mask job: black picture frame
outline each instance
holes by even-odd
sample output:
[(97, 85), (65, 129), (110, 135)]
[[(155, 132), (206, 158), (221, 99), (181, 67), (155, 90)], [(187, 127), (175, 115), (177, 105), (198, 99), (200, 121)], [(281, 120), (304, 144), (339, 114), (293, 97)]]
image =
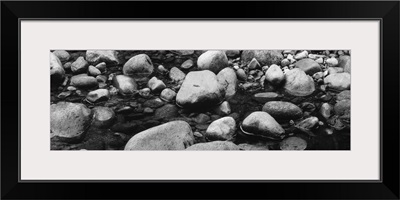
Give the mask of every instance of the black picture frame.
[[(44, 1), (1, 1), (1, 84), (2, 93), (1, 154), (1, 199), (120, 199), (124, 198), (145, 199), (195, 199), (214, 198), (223, 199), (388, 199), (399, 199), (399, 61), (399, 1), (336, 1), (306, 1), (285, 1), (281, 2), (265, 1), (244, 2), (236, 1), (202, 2), (164, 1), (138, 2), (122, 1), (116, 2), (96, 1), (62, 1), (58, 2)], [(93, 19), (137, 19), (212, 20), (217, 19), (234, 20), (283, 20), (290, 19), (323, 20), (376, 19), (381, 20), (381, 68), (380, 72), (381, 82), (381, 114), (380, 118), (381, 130), (381, 181), (339, 181), (335, 182), (313, 181), (153, 181), (132, 182), (128, 181), (103, 182), (99, 181), (85, 181), (21, 182), (19, 175), (19, 149), (20, 115), (21, 111), (20, 102), (21, 95), (20, 91), (19, 58), (20, 47), (19, 38), (20, 19), (62, 19), (66, 20)]]

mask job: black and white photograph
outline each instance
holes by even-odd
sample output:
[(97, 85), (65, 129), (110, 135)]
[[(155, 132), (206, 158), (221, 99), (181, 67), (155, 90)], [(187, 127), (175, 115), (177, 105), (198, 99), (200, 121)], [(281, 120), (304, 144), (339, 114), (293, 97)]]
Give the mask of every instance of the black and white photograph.
[(51, 150), (176, 150), (199, 151), (232, 150), (351, 150), (350, 142), (351, 80), (351, 51), (347, 49), (295, 49), (229, 50), (225, 49), (195, 50), (67, 50), (54, 49), (50, 51), (51, 94), (50, 105), (50, 130)]

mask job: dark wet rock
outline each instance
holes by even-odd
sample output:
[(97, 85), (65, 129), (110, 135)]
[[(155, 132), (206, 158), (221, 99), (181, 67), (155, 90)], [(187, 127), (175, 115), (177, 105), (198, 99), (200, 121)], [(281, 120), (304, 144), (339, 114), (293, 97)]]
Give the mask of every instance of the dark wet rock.
[(153, 73), (154, 69), (153, 64), (150, 58), (145, 54), (140, 54), (131, 58), (124, 64), (123, 69), (123, 74), (129, 76), (133, 77), (136, 81), (140, 81), (145, 79), (148, 77)]
[(224, 51), (207, 51), (198, 57), (197, 62), (197, 67), (201, 70), (209, 70), (215, 73), (216, 74), (220, 71), (226, 67), (228, 67), (228, 61), (227, 56), (226, 56)]
[(86, 53), (86, 59), (90, 64), (95, 65), (99, 63), (103, 62), (111, 64), (117, 64), (119, 63), (117, 53), (115, 50), (87, 50)]
[(303, 112), (309, 112), (309, 113), (313, 112), (316, 108), (316, 106), (312, 103), (308, 102), (304, 102), (298, 105)]
[(226, 150), (240, 150), (240, 148), (235, 144), (231, 142), (227, 141), (212, 141), (214, 142), (200, 143), (196, 144), (189, 147), (185, 150), (192, 151), (209, 151)]
[(81, 74), (73, 76), (72, 75), (71, 81), (71, 85), (76, 87), (79, 88), (84, 88), (88, 89), (90, 88), (94, 88), (98, 87), (98, 83), (96, 79), (96, 78), (89, 76), (86, 74)]
[(282, 60), (280, 65), (283, 67), (288, 66), (291, 64), (290, 60), (286, 58)]
[(226, 50), (225, 53), (228, 58), (236, 58), (240, 56), (240, 51), (238, 50)]
[(206, 130), (207, 129), (209, 125), (207, 124), (199, 124), (195, 125), (196, 128), (200, 130)]
[(156, 77), (152, 77), (148, 82), (148, 86), (151, 90), (151, 91), (155, 93), (160, 93), (163, 89), (167, 88), (166, 87), (165, 83), (161, 80), (160, 80)]
[(68, 141), (73, 141), (83, 139), (85, 132), (90, 125), (92, 120), (92, 115), (91, 110), (84, 105), (79, 103), (59, 102), (59, 103), (50, 105), (50, 125), (51, 137), (55, 136), (63, 140)]
[(114, 111), (110, 108), (106, 107), (97, 107), (93, 108), (93, 121), (92, 126), (94, 126), (102, 128), (106, 128), (110, 126), (111, 126), (115, 119), (115, 115)]
[(186, 75), (185, 74), (185, 73), (181, 71), (181, 70), (176, 67), (175, 67), (171, 68), (171, 69), (169, 73), (169, 78), (175, 82), (180, 82), (184, 80)]
[(257, 111), (252, 113), (244, 119), (241, 126), (242, 130), (243, 131), (247, 134), (259, 136), (270, 137), (274, 138), (279, 137), (285, 132), (283, 128), (281, 126), (271, 115), (266, 112)]
[(208, 139), (212, 141), (217, 140), (233, 140), (235, 136), (236, 128), (236, 124), (235, 120), (231, 117), (224, 117), (219, 119), (212, 122), (208, 127), (206, 131), (205, 135)]
[(229, 115), (231, 113), (231, 109), (230, 105), (228, 101), (225, 101), (218, 106), (213, 109), (216, 114), (223, 116)]
[(303, 139), (299, 137), (287, 137), (289, 138), (285, 138), (280, 144), (280, 149), (283, 150), (305, 150), (307, 147), (307, 142)]
[(346, 100), (348, 99), (349, 101), (351, 98), (351, 91), (349, 90), (345, 90), (337, 94), (336, 99), (337, 101)]
[(350, 99), (346, 99), (344, 100), (339, 101), (335, 104), (334, 109), (334, 111), (336, 115), (343, 115), (350, 112), (351, 102), (351, 100)]
[(135, 134), (139, 130), (141, 125), (142, 125), (142, 122), (137, 120), (134, 120), (129, 122), (123, 123), (119, 122), (114, 124), (110, 129), (115, 132), (120, 132), (131, 135), (131, 134)]
[(143, 104), (144, 107), (157, 108), (158, 108), (164, 105), (165, 104), (160, 98), (156, 98), (154, 99), (148, 100), (145, 102)]
[(265, 103), (269, 101), (273, 101), (278, 99), (279, 98), (280, 98), (279, 94), (278, 94), (274, 92), (264, 92), (260, 93), (257, 93), (253, 95), (253, 99), (261, 103)]
[(155, 112), (155, 118), (162, 119), (177, 117), (179, 115), (178, 112), (179, 108), (176, 106), (171, 104), (167, 104), (162, 107), (158, 108)]
[(350, 74), (351, 72), (351, 57), (347, 55), (342, 55), (344, 56), (340, 56), (339, 59), (338, 67), (340, 67), (344, 69), (344, 71)]
[(265, 76), (265, 80), (270, 83), (274, 85), (278, 85), (282, 83), (284, 81), (285, 77), (285, 76), (281, 69), (278, 65), (273, 64), (273, 65), (270, 66), (266, 72)]
[(302, 70), (308, 75), (312, 76), (314, 73), (322, 71), (322, 70), (319, 64), (313, 60), (308, 58), (300, 60), (295, 63), (295, 67), (296, 67)]
[(286, 81), (284, 87), (286, 92), (292, 95), (297, 96), (307, 96), (311, 94), (315, 91), (315, 87), (313, 79), (309, 76), (305, 74), (305, 72), (297, 68), (290, 70), (285, 74), (285, 77)]
[(106, 70), (107, 66), (105, 62), (102, 62), (98, 64), (94, 67), (96, 68), (102, 72), (104, 72)]
[(225, 95), (223, 90), (219, 86), (218, 82), (217, 77), (214, 73), (208, 70), (201, 71), (193, 71), (188, 73), (180, 89), (177, 94), (176, 99), (177, 104), (182, 107), (196, 107), (209, 105), (209, 106), (218, 104), (222, 101)]
[(69, 61), (70, 59), (70, 55), (67, 51), (63, 50), (55, 50), (53, 53), (54, 55), (58, 57), (61, 62), (61, 63), (65, 63)]
[(72, 62), (68, 62), (64, 63), (63, 67), (64, 69), (65, 70), (70, 71), (71, 69)]
[(345, 72), (343, 73), (339, 73), (328, 75), (329, 76), (325, 77), (324, 82), (329, 88), (332, 88), (338, 90), (345, 90), (350, 89), (351, 80), (350, 75), (350, 74)]
[(121, 106), (115, 109), (116, 114), (117, 113), (120, 114), (127, 114), (132, 112), (135, 110), (130, 106)]
[(192, 132), (191, 128), (189, 124), (183, 121), (172, 121), (146, 130), (139, 133), (133, 136), (128, 142), (125, 147), (125, 150), (183, 150), (190, 146), (194, 144), (195, 139)]
[(220, 71), (217, 75), (217, 79), (220, 86), (221, 87), (222, 87), (225, 92), (225, 98), (229, 99), (235, 95), (237, 88), (237, 84), (238, 82), (237, 77), (235, 71), (231, 68), (224, 68), (224, 69)]
[(108, 100), (110, 97), (109, 91), (106, 89), (99, 89), (89, 92), (86, 98), (89, 101), (93, 103), (101, 101)]
[(194, 64), (192, 60), (190, 59), (187, 60), (181, 64), (181, 68), (184, 69), (190, 69)]
[(273, 64), (280, 64), (280, 63), (283, 58), (281, 51), (275, 50), (244, 50), (241, 55), (242, 63), (242, 64), (246, 64), (248, 63), (254, 58), (263, 66), (267, 65), (269, 66)]
[(97, 76), (101, 74), (101, 71), (95, 67), (91, 65), (88, 67), (88, 71), (89, 75), (93, 76)]
[(257, 58), (254, 58), (249, 62), (248, 67), (250, 70), (261, 68), (260, 64), (259, 63), (256, 59)]
[(70, 91), (64, 91), (66, 92), (61, 92), (61, 93), (57, 95), (57, 98), (62, 99), (64, 99), (72, 94), (72, 92)]
[(61, 62), (58, 58), (57, 56), (56, 56), (52, 53), (50, 53), (50, 72), (51, 82), (56, 85), (61, 84), (64, 79), (65, 75), (65, 71), (63, 67), (62, 66)]
[(276, 119), (297, 119), (301, 117), (302, 117), (303, 113), (301, 109), (293, 103), (280, 101), (270, 101), (266, 103), (265, 103), (262, 109), (262, 111), (266, 112)]
[(333, 109), (331, 105), (328, 103), (323, 103), (321, 106), (320, 110), (320, 114), (326, 119), (327, 119), (331, 116), (332, 112), (332, 108)]
[(238, 69), (236, 72), (237, 78), (238, 78), (243, 81), (246, 81), (247, 80), (247, 76), (245, 71), (242, 69)]
[(137, 84), (134, 79), (128, 76), (124, 75), (118, 75), (113, 77), (113, 86), (118, 89), (120, 94), (125, 95), (133, 94), (137, 93), (138, 88)]
[(89, 64), (83, 57), (79, 57), (78, 59), (71, 64), (71, 71), (75, 74), (86, 73), (88, 69), (89, 65)]
[(164, 91), (163, 89), (160, 95), (160, 99), (161, 99), (167, 102), (171, 102), (175, 100), (176, 94), (177, 93), (173, 90), (169, 88), (165, 88)]
[(211, 118), (207, 115), (202, 113), (198, 114), (195, 118), (194, 116), (193, 121), (199, 124), (204, 124), (208, 122)]
[(238, 112), (237, 114), (235, 111), (235, 113), (230, 113), (232, 114), (228, 115), (236, 120), (239, 120), (240, 116)]

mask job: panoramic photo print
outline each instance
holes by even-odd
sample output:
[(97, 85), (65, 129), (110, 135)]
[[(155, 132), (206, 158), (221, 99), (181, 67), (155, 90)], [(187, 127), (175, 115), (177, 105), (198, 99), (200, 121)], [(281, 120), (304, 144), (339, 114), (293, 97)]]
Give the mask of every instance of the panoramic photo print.
[(56, 50), (50, 50), (50, 150), (163, 150), (207, 151), (224, 150), (350, 150), (350, 120), (351, 50), (312, 50), (306, 49), (286, 50), (282, 49), (246, 50), (82, 50)]

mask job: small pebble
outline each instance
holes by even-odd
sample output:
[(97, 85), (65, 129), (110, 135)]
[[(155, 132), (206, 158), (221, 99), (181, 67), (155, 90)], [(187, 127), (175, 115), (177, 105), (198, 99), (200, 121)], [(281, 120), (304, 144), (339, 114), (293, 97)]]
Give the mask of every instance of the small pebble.
[(142, 88), (144, 89), (139, 90), (139, 95), (145, 98), (148, 98), (150, 96), (150, 92), (151, 92), (150, 88)]

